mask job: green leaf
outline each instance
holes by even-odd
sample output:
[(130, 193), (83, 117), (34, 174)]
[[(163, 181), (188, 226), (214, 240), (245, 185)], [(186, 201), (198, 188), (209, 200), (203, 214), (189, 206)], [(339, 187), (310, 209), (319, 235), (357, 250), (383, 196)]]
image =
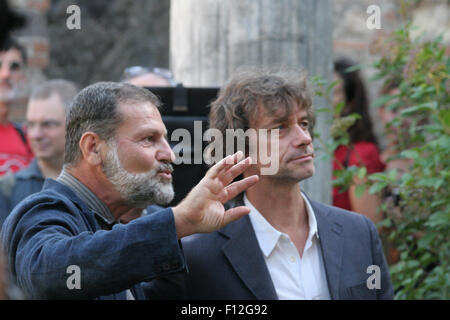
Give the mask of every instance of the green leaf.
[(416, 159), (420, 157), (420, 155), (418, 151), (413, 149), (408, 149), (410, 150), (405, 150), (400, 153), (400, 156), (404, 158)]
[(319, 86), (328, 84), (327, 83), (327, 81), (320, 76), (312, 76), (311, 78), (311, 82)]
[(374, 185), (373, 184), (369, 190), (370, 195), (371, 194), (374, 194), (380, 191), (387, 186), (387, 183), (385, 182), (380, 182), (382, 181), (378, 182), (377, 181)]
[(419, 261), (415, 260), (411, 260), (406, 263), (408, 269), (409, 268), (414, 269), (418, 267), (419, 265)]
[(315, 110), (316, 113), (327, 112), (327, 113), (331, 113), (332, 111), (330, 108), (324, 107), (323, 108), (319, 108)]
[(423, 112), (429, 112), (437, 109), (438, 107), (438, 103), (435, 101), (431, 102), (424, 103), (407, 108), (401, 111), (400, 115), (403, 116), (410, 116), (416, 113)]
[(366, 176), (367, 172), (367, 171), (366, 167), (362, 167), (358, 169), (357, 176), (358, 178), (362, 179)]
[(379, 107), (384, 105), (388, 102), (392, 100), (397, 97), (399, 96), (397, 95), (383, 95), (374, 100), (370, 107), (373, 108), (379, 108)]
[(387, 182), (387, 178), (385, 173), (374, 173), (368, 176), (368, 178), (369, 180), (374, 181), (380, 181)]
[(388, 174), (388, 179), (391, 181), (395, 181), (397, 178), (397, 169), (392, 169), (394, 170), (390, 170)]
[(388, 218), (385, 219), (381, 221), (376, 225), (379, 227), (383, 227), (390, 228), (392, 225), (392, 220)]
[(360, 64), (354, 65), (345, 69), (344, 72), (348, 73), (363, 69), (364, 68), (368, 65), (365, 63), (362, 64)]
[(435, 233), (427, 233), (427, 234), (418, 240), (418, 247), (421, 248), (427, 248), (429, 247), (431, 242), (435, 239), (436, 235)]
[(448, 109), (443, 109), (439, 111), (439, 118), (446, 127), (450, 127), (450, 110)]
[(443, 178), (422, 178), (424, 179), (420, 179), (417, 183), (417, 185), (422, 186), (433, 188), (436, 190), (438, 190), (442, 185), (445, 182)]
[[(421, 269), (417, 269), (415, 272), (413, 277), (414, 279), (418, 279), (424, 272), (425, 271)], [(416, 264), (419, 265), (419, 264), (420, 263)]]
[(427, 221), (426, 225), (432, 228), (434, 228), (440, 226), (448, 226), (450, 223), (450, 212), (440, 211), (433, 213), (429, 218), (428, 223)]
[(450, 200), (444, 199), (440, 199), (435, 201), (434, 200), (431, 204), (431, 207), (434, 208), (438, 207), (444, 204)]
[(359, 184), (355, 189), (355, 194), (357, 198), (360, 198), (364, 193), (366, 189), (365, 185), (363, 184)]
[(336, 80), (332, 82), (328, 87), (326, 91), (327, 95), (329, 95), (330, 94), (332, 89), (338, 84), (342, 81), (339, 80)]
[(369, 78), (369, 81), (376, 81), (382, 79), (386, 76), (386, 74), (381, 72), (382, 73), (378, 73), (374, 75)]
[(334, 111), (335, 109), (334, 113), (337, 117), (338, 116), (340, 115), (342, 110), (345, 105), (345, 103), (344, 102), (341, 102), (337, 103), (334, 107)]
[(402, 183), (404, 184), (408, 184), (412, 182), (414, 178), (414, 177), (411, 173), (407, 172), (408, 173), (403, 174), (401, 178)]

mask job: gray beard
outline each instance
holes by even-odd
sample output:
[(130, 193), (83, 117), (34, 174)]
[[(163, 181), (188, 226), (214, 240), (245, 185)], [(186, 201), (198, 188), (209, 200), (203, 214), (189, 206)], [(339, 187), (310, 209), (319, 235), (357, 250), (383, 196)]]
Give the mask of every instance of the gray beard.
[(174, 199), (174, 191), (171, 181), (163, 181), (156, 175), (159, 171), (167, 169), (172, 169), (172, 165), (163, 163), (158, 167), (144, 173), (130, 173), (123, 168), (118, 157), (116, 145), (109, 143), (110, 149), (107, 154), (102, 167), (103, 172), (110, 182), (114, 185), (116, 190), (121, 196), (131, 207), (140, 208), (144, 208), (153, 204), (167, 205)]

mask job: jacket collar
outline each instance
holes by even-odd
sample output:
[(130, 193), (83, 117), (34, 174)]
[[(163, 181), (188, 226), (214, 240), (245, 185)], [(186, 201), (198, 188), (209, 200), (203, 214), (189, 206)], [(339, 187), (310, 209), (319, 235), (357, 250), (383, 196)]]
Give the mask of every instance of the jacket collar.
[(276, 300), (278, 298), (262, 253), (259, 248), (255, 233), (251, 224), (248, 215), (219, 230), (219, 232), (229, 239), (222, 248), (224, 254), (240, 278), (257, 299), (264, 300)]
[(83, 213), (83, 214), (87, 215), (95, 221), (98, 227), (102, 229), (109, 230), (116, 224), (116, 222), (110, 223), (106, 221), (100, 212), (95, 211), (89, 207), (87, 203), (76, 194), (71, 188), (60, 182), (56, 180), (50, 179), (46, 179), (43, 186), (42, 190), (53, 190), (66, 196), (70, 200), (78, 206)]
[(87, 206), (70, 188), (59, 182), (53, 179), (49, 178), (45, 180), (42, 190), (53, 191), (55, 192), (63, 195), (80, 208), (80, 210), (84, 213), (88, 213), (86, 212), (92, 213), (92, 215), (96, 214), (90, 210)]
[(331, 214), (331, 207), (315, 201), (310, 200), (311, 205), (316, 215), (322, 254), (324, 262), (326, 273), (329, 290), (332, 299), (339, 299), (339, 285), (341, 272), (344, 240), (343, 237), (342, 226), (339, 222), (335, 220)]

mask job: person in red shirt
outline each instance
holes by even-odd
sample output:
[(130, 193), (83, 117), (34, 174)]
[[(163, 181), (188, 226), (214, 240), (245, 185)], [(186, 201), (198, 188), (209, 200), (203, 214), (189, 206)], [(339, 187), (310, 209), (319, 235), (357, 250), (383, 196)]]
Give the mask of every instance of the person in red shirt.
[[(339, 58), (334, 63), (335, 79), (340, 80), (339, 84), (334, 87), (333, 100), (334, 105), (343, 101), (345, 104), (341, 112), (342, 117), (356, 112), (361, 116), (348, 130), (350, 142), (349, 146), (341, 145), (334, 151), (333, 170), (340, 170), (353, 166), (361, 167), (365, 166), (367, 170), (367, 174), (384, 171), (385, 165), (381, 158), (376, 136), (374, 132), (371, 117), (369, 112), (367, 95), (364, 83), (358, 71), (347, 72), (346, 70), (354, 65), (352, 61), (346, 58)], [(334, 187), (333, 192), (333, 205), (342, 208), (360, 213), (365, 215), (375, 223), (383, 220), (382, 214), (376, 211), (380, 203), (380, 197), (375, 194), (369, 194), (367, 189), (361, 197), (356, 196), (356, 186), (365, 181), (357, 178), (356, 178), (351, 186), (345, 191), (340, 191), (338, 187)]]
[(26, 80), (25, 72), (26, 58), (26, 53), (23, 47), (13, 39), (9, 38), (4, 42), (0, 48), (0, 176), (8, 172), (15, 172), (27, 166), (33, 158), (33, 154), (27, 143), (24, 132), (19, 125), (11, 122), (8, 118), (11, 103), (23, 88)]

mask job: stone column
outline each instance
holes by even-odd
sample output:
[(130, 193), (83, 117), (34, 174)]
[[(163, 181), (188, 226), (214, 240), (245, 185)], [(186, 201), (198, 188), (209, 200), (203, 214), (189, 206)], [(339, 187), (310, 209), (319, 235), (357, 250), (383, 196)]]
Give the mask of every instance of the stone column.
[[(186, 86), (221, 86), (230, 76), (236, 68), (247, 65), (279, 66), (305, 69), (310, 76), (318, 75), (326, 79), (331, 79), (332, 65), (332, 34), (331, 3), (327, 0), (281, 0), (277, 1), (269, 0), (171, 0), (170, 50), (170, 65), (178, 82), (182, 82)], [(331, 202), (331, 161), (321, 161), (321, 151), (316, 156), (316, 173), (314, 177), (302, 183), (302, 189), (313, 199), (327, 203)], [(325, 141), (328, 136), (328, 115), (320, 112), (317, 116), (316, 128)], [(326, 107), (325, 102), (320, 99), (314, 99), (315, 109)]]

